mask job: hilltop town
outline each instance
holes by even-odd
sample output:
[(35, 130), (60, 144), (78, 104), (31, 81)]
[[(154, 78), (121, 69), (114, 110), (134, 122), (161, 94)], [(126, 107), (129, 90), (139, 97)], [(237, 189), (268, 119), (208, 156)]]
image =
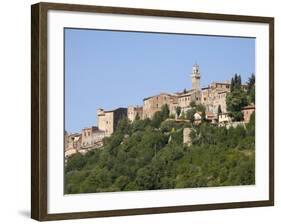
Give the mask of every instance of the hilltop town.
[[(201, 87), (200, 82), (201, 77), (199, 65), (195, 64), (192, 68), (191, 79), (192, 87), (188, 90), (184, 89), (183, 91), (174, 93), (162, 93), (144, 98), (142, 106), (130, 106), (122, 108), (118, 108), (111, 110), (97, 109), (97, 126), (93, 126), (82, 129), (81, 133), (69, 133), (65, 132), (65, 156), (66, 158), (78, 152), (83, 154), (91, 150), (99, 148), (103, 146), (103, 139), (106, 137), (110, 137), (115, 131), (120, 120), (125, 117), (131, 122), (135, 121), (137, 119), (152, 119), (155, 114), (160, 111), (164, 106), (168, 106), (169, 115), (170, 119), (181, 122), (188, 122), (184, 115), (193, 108), (193, 105), (203, 105), (205, 109), (204, 113), (197, 111), (192, 115), (195, 125), (199, 125), (202, 119), (214, 125), (230, 127), (239, 124), (243, 125), (249, 122), (251, 115), (255, 110), (254, 104), (250, 104), (242, 108), (243, 118), (240, 122), (234, 121), (227, 110), (226, 98), (231, 89), (231, 81), (218, 82), (214, 82), (206, 87)], [(186, 127), (183, 131), (183, 143), (189, 144), (189, 136), (190, 130)], [(245, 91), (247, 91), (247, 84), (241, 84), (241, 88)]]

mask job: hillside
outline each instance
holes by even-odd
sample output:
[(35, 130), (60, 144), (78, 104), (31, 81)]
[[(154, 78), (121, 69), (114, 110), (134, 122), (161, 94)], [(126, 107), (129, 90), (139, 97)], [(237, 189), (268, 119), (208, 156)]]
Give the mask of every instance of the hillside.
[(69, 158), (65, 167), (65, 194), (100, 192), (127, 191), (144, 190), (221, 186), (238, 185), (250, 185), (255, 184), (255, 133), (254, 114), (246, 128), (240, 126), (233, 128), (216, 127), (204, 122), (199, 126), (194, 127), (190, 135), (192, 142), (191, 146), (183, 145), (183, 128), (192, 126), (188, 123), (181, 123), (171, 120), (167, 120), (168, 116), (166, 110), (156, 113), (152, 120), (137, 120), (130, 124), (125, 118), (119, 122), (117, 129), (111, 137), (104, 139), (104, 146), (100, 149), (93, 150), (84, 155), (77, 154)]

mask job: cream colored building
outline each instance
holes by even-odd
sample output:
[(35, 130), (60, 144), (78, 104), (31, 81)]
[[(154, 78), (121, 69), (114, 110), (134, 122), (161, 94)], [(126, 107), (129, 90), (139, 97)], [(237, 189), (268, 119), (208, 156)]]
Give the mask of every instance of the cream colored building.
[(124, 117), (127, 117), (127, 108), (116, 108), (118, 109), (107, 111), (106, 111), (102, 109), (98, 109), (97, 112), (97, 121), (98, 129), (105, 132), (105, 136), (109, 136), (115, 131), (119, 121)]
[(226, 97), (228, 92), (230, 92), (230, 86), (229, 82), (220, 83), (216, 82), (215, 82), (208, 86), (209, 87), (202, 88), (201, 95), (201, 102), (206, 108), (206, 110), (214, 113), (218, 113), (218, 108), (220, 104), (221, 110), (221, 112), (225, 113), (226, 111), (227, 113), (226, 104)]
[(228, 123), (232, 122), (232, 120), (228, 113), (222, 113), (218, 115), (218, 122), (221, 124)]
[(180, 93), (177, 94), (177, 105), (175, 106), (179, 106), (181, 108), (182, 112), (185, 112), (191, 108), (190, 105), (191, 102), (195, 102), (197, 104), (201, 103), (201, 94), (200, 90), (191, 90), (186, 92)]
[(153, 96), (143, 99), (143, 119), (148, 118), (150, 118), (150, 120), (157, 111), (161, 111), (162, 105), (163, 107), (166, 103), (169, 106), (171, 106), (174, 101), (174, 99), (176, 96), (171, 94), (165, 93), (161, 93), (158, 95)]
[(143, 107), (141, 106), (129, 106), (127, 112), (127, 116), (129, 120), (129, 121), (133, 122), (136, 118), (138, 115), (141, 120), (143, 116)]
[(65, 133), (65, 158), (69, 158), (68, 157), (77, 153), (81, 153), (84, 154), (90, 150), (102, 147), (103, 146), (103, 142), (102, 141), (105, 136), (105, 135), (104, 131), (100, 131), (97, 127), (93, 126), (93, 127), (86, 128), (82, 129), (82, 130), (81, 134), (77, 133), (73, 134), (69, 134)]
[[(89, 149), (97, 148), (102, 146), (102, 138), (111, 136), (115, 131), (119, 121), (124, 117), (133, 122), (138, 114), (141, 119), (152, 118), (156, 112), (161, 111), (162, 106), (167, 105), (170, 111), (170, 115), (176, 115), (176, 109), (178, 106), (181, 110), (181, 114), (186, 112), (191, 108), (190, 103), (195, 101), (195, 104), (203, 104), (206, 108), (206, 119), (210, 122), (215, 123), (219, 122), (219, 125), (232, 125), (233, 123), (227, 112), (226, 101), (227, 95), (230, 91), (230, 82), (212, 82), (208, 87), (201, 88), (200, 83), (201, 75), (199, 65), (195, 64), (192, 68), (191, 81), (192, 85), (191, 89), (171, 94), (169, 93), (162, 93), (143, 99), (143, 106), (130, 106), (127, 108), (118, 108), (114, 110), (105, 111), (104, 109), (97, 109), (97, 127), (84, 128), (81, 134), (70, 134), (65, 136), (65, 155), (69, 156), (78, 152), (84, 153)], [(254, 107), (247, 107), (243, 108), (244, 118), (245, 122), (249, 122), (250, 117), (255, 109)], [(201, 123), (201, 114), (195, 112), (194, 119), (197, 124)], [(184, 134), (184, 142), (188, 144), (189, 129), (185, 129)], [(242, 89), (246, 90), (248, 85), (242, 85)], [(221, 113), (219, 114), (218, 108), (221, 107)]]
[[(145, 98), (143, 101), (143, 118), (152, 118), (156, 111), (160, 111), (163, 105), (167, 104), (170, 110), (170, 114), (176, 114), (176, 108), (179, 107), (181, 108), (181, 114), (187, 111), (191, 108), (190, 105), (191, 102), (195, 102), (195, 104), (202, 104), (206, 107), (206, 111), (211, 113), (217, 114), (219, 106), (220, 106), (222, 114), (227, 112), (226, 99), (227, 95), (230, 91), (230, 81), (220, 82), (213, 82), (208, 86), (201, 89), (200, 84), (201, 75), (199, 65), (195, 64), (192, 69), (191, 80), (192, 84), (192, 88), (189, 90), (173, 94), (165, 93)], [(242, 85), (242, 89), (246, 89), (246, 85)], [(128, 113), (128, 117), (130, 120), (132, 119)]]
[(191, 77), (192, 81), (192, 89), (195, 90), (200, 90), (201, 86), (200, 88), (200, 80), (201, 76), (200, 73), (199, 66), (200, 65), (196, 64), (194, 66), (193, 64)]
[(80, 150), (81, 146), (81, 134), (77, 133), (71, 134), (65, 133), (65, 157), (68, 157), (76, 153)]
[(83, 149), (96, 148), (102, 145), (102, 140), (105, 136), (105, 132), (98, 129), (98, 127), (94, 126), (91, 127), (82, 129), (81, 140), (81, 148)]

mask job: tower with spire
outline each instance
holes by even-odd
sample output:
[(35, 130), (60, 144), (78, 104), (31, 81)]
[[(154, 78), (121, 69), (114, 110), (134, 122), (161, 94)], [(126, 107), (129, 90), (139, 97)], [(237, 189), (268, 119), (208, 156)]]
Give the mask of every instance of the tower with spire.
[(192, 68), (192, 72), (191, 76), (192, 82), (192, 89), (196, 90), (200, 90), (200, 76), (201, 78), (200, 74), (199, 65), (196, 63), (195, 63)]

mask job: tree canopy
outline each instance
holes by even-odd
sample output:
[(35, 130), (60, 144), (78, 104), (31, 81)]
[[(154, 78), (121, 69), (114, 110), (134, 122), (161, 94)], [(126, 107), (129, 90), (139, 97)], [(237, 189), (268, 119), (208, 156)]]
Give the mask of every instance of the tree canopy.
[(245, 127), (239, 126), (235, 128), (216, 127), (204, 122), (199, 126), (192, 128), (191, 137), (192, 144), (189, 146), (183, 144), (183, 128), (190, 127), (190, 124), (168, 119), (167, 107), (163, 107), (161, 111), (151, 119), (137, 120), (131, 123), (125, 118), (120, 121), (115, 132), (109, 137), (104, 140), (104, 145), (102, 148), (93, 150), (84, 155), (76, 154), (68, 159), (65, 168), (65, 192), (68, 194), (98, 192), (129, 191), (197, 187), (240, 185), (250, 185), (255, 183), (255, 154), (254, 113), (252, 116), (249, 124)]
[(248, 86), (246, 91), (244, 88), (241, 88), (241, 76), (236, 74), (235, 74), (233, 78), (231, 80), (231, 89), (230, 93), (227, 94), (226, 100), (227, 110), (234, 121), (242, 121), (243, 119), (243, 115), (242, 111), (241, 111), (243, 107), (255, 102), (255, 78), (254, 74), (252, 74), (248, 81), (247, 86)]

